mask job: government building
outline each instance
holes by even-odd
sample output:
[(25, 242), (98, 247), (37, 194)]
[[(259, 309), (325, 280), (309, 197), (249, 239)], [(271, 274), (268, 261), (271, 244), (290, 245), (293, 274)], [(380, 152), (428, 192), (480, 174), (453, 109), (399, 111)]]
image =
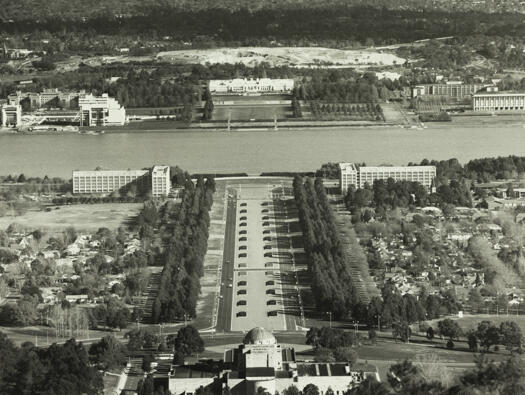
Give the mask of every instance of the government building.
[(379, 381), (379, 377), (376, 366), (365, 364), (342, 362), (325, 363), (317, 362), (297, 362), (294, 349), (290, 347), (284, 347), (278, 344), (273, 334), (263, 328), (257, 327), (249, 331), (244, 338), (243, 343), (236, 348), (225, 351), (220, 371), (214, 371), (203, 364), (173, 366), (168, 376), (169, 391), (175, 395), (186, 395), (195, 394), (200, 387), (207, 388), (224, 388), (228, 387), (232, 395), (254, 395), (263, 389), (273, 395), (277, 392), (282, 394), (285, 389), (294, 386), (301, 391), (309, 384), (313, 384), (317, 386), (321, 395), (325, 395), (329, 388), (337, 395), (341, 395), (358, 384), (366, 378), (372, 377)]
[(108, 94), (103, 94), (98, 97), (90, 94), (88, 95), (79, 96), (78, 102), (80, 110), (80, 126), (117, 126), (124, 125), (126, 121), (126, 112), (116, 99), (109, 97)]
[(258, 79), (246, 78), (242, 79), (221, 80), (209, 80), (209, 87), (210, 93), (218, 95), (222, 94), (229, 95), (270, 94), (280, 94), (291, 93), (294, 87), (294, 79), (284, 79), (256, 78)]
[(474, 111), (483, 112), (519, 111), (523, 111), (525, 108), (525, 92), (512, 92), (498, 91), (496, 89), (476, 93), (473, 97), (473, 107)]
[(345, 194), (349, 186), (353, 185), (357, 188), (364, 188), (365, 184), (372, 186), (375, 180), (386, 180), (390, 178), (396, 181), (405, 181), (418, 182), (430, 189), (436, 174), (436, 170), (435, 166), (405, 166), (401, 167), (389, 166), (372, 167), (366, 166), (357, 166), (353, 163), (339, 163), (340, 173), (340, 183), (341, 193)]
[(465, 84), (459, 81), (447, 81), (449, 82), (438, 84), (424, 84), (413, 87), (412, 92), (412, 97), (440, 96), (456, 100), (469, 99), (478, 91), (488, 86), (487, 84)]
[(4, 103), (0, 105), (0, 121), (2, 127), (15, 127), (21, 124), (21, 115), (22, 113), (20, 105)]
[(25, 111), (34, 111), (41, 108), (51, 109), (56, 108), (61, 110), (58, 112), (47, 111), (39, 115), (45, 116), (48, 120), (56, 118), (61, 119), (67, 119), (74, 123), (79, 122), (80, 126), (123, 126), (126, 122), (126, 112), (124, 107), (120, 105), (118, 101), (104, 93), (100, 96), (89, 94), (82, 90), (75, 92), (63, 92), (55, 88), (56, 89), (45, 89), (39, 93), (18, 91), (8, 96), (7, 100), (9, 105), (23, 107)]
[(130, 190), (134, 187), (137, 194), (145, 194), (150, 193), (154, 197), (167, 196), (170, 192), (171, 187), (170, 172), (169, 166), (154, 166), (154, 168), (142, 170), (105, 170), (83, 171), (73, 171), (73, 194), (110, 194), (117, 191), (122, 192), (126, 192)]

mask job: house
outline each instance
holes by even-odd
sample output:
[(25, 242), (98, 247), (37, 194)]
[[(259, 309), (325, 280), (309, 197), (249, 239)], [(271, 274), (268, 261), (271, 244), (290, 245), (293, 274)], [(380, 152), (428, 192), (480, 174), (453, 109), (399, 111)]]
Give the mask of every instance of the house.
[(88, 295), (84, 294), (80, 294), (82, 295), (66, 295), (65, 298), (69, 303), (86, 303), (88, 300)]

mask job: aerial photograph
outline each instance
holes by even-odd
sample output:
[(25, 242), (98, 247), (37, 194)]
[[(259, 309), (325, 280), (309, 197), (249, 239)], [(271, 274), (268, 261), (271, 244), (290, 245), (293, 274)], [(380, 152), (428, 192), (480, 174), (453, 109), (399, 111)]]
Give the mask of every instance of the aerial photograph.
[(525, 0), (0, 0), (0, 395), (525, 395)]

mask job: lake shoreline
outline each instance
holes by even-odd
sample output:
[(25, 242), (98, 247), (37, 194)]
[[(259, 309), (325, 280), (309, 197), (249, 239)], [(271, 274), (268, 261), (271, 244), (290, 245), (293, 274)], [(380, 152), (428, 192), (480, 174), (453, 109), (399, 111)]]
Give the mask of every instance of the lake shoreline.
[(370, 166), (383, 164), (404, 165), (410, 162), (419, 162), (424, 159), (437, 160), (456, 158), (462, 163), (475, 158), (515, 155), (525, 156), (525, 131), (523, 124), (514, 122), (491, 125), (461, 125), (450, 123), (428, 123), (426, 129), (411, 129), (391, 127), (347, 127), (282, 129), (277, 131), (269, 130), (235, 130), (231, 132), (190, 129), (147, 131), (115, 131), (97, 135), (70, 133), (39, 133), (34, 135), (0, 134), (0, 175), (23, 173), (27, 176), (54, 176), (70, 178), (72, 170), (89, 170), (99, 166), (105, 169), (139, 169), (157, 164), (176, 165), (192, 173), (238, 173), (259, 174), (263, 172), (293, 172), (314, 171), (327, 162), (365, 162)]

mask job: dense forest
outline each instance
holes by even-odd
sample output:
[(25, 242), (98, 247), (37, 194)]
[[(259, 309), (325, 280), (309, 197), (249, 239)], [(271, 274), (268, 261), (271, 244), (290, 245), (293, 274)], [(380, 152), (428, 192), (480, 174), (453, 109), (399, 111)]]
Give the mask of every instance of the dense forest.
[[(141, 40), (169, 36), (171, 40), (183, 40), (202, 45), (264, 45), (276, 40), (283, 44), (329, 44), (332, 39), (335, 46), (348, 45), (356, 42), (372, 44), (405, 42), (426, 38), (449, 36), (465, 36), (477, 34), (520, 37), (524, 35), (525, 28), (520, 14), (500, 14), (496, 16), (478, 11), (449, 13), (444, 11), (394, 10), (364, 6), (350, 7), (346, 5), (338, 5), (312, 8), (304, 7), (252, 10), (244, 8), (212, 8), (196, 10), (175, 8), (167, 4), (155, 7), (144, 7), (141, 11), (116, 15), (106, 10), (112, 10), (103, 6), (98, 14), (72, 15), (70, 6), (65, 6), (55, 13), (47, 14), (51, 8), (47, 3), (41, 13), (34, 13), (39, 8), (32, 5), (14, 12), (12, 3), (1, 8), (3, 15), (0, 31), (10, 34), (23, 32), (46, 31), (63, 37), (62, 41), (66, 42), (64, 34), (69, 35), (74, 40), (79, 33), (89, 36), (138, 36)], [(15, 17), (18, 23), (8, 22)]]
[(295, 199), (298, 209), (299, 218), (304, 237), (305, 249), (312, 278), (312, 291), (316, 301), (316, 305), (330, 311), (338, 318), (348, 316), (352, 309), (360, 300), (353, 280), (350, 274), (348, 258), (344, 251), (336, 225), (334, 216), (328, 201), (326, 193), (321, 179), (316, 179), (315, 183), (309, 178), (294, 177), (293, 187)]
[(56, 0), (51, 3), (43, 0), (20, 0), (16, 2), (8, 0), (1, 0), (0, 5), (0, 19), (5, 20), (21, 20), (47, 18), (60, 15), (65, 19), (77, 19), (90, 18), (103, 15), (112, 16), (145, 15), (153, 8), (164, 7), (183, 10), (200, 11), (216, 8), (235, 11), (246, 9), (253, 11), (259, 11), (269, 9), (300, 9), (367, 5), (382, 8), (405, 10), (409, 9), (424, 10), (439, 10), (454, 11), (483, 9), (487, 12), (502, 11), (516, 11), (524, 10), (519, 0), (505, 0), (501, 3), (490, 0), (475, 1), (471, 0), (464, 0), (460, 2), (453, 2), (446, 0), (398, 0), (394, 2), (390, 0), (283, 0), (277, 2), (273, 0), (202, 0), (198, 1), (186, 0), (92, 0), (88, 2), (77, 0)]
[[(195, 185), (189, 180), (185, 186), (181, 204), (177, 205), (170, 202), (163, 206), (158, 215), (158, 219), (163, 237), (164, 247), (162, 258), (164, 265), (161, 276), (159, 292), (153, 304), (152, 319), (153, 323), (164, 322), (171, 322), (178, 319), (182, 319), (185, 315), (195, 318), (197, 298), (200, 291), (200, 278), (203, 274), (203, 261), (207, 248), (209, 219), (209, 211), (213, 202), (213, 194), (215, 190), (215, 184), (213, 179), (209, 178), (205, 181), (200, 177)], [(148, 220), (143, 220), (141, 230), (142, 234), (152, 232), (145, 229)], [(156, 217), (155, 213), (144, 215), (144, 219)], [(155, 209), (148, 207), (150, 211)]]

